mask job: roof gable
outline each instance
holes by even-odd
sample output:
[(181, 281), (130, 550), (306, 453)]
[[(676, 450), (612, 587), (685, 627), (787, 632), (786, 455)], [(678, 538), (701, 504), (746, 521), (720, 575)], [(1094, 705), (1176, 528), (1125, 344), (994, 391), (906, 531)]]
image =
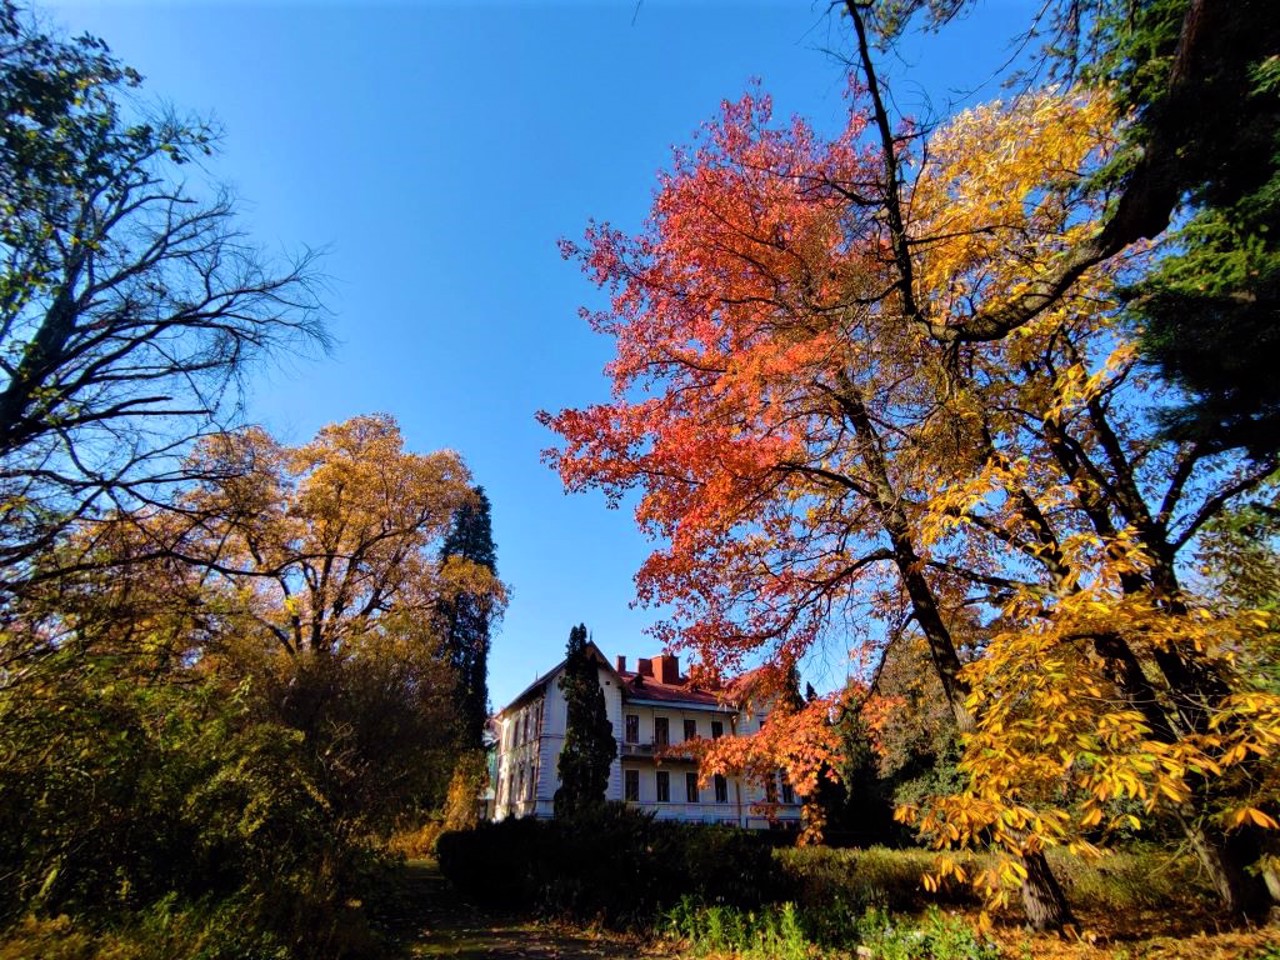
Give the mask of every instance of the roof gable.
[[(551, 680), (558, 676), (563, 670), (567, 662), (567, 656), (549, 670), (539, 676), (526, 688), (505, 706), (495, 712), (494, 716), (499, 717), (511, 710), (534, 698), (535, 694), (545, 689)], [(608, 670), (618, 681), (621, 687), (622, 681), (620, 676), (613, 666), (594, 643), (590, 639), (586, 645), (585, 650), (598, 664)]]

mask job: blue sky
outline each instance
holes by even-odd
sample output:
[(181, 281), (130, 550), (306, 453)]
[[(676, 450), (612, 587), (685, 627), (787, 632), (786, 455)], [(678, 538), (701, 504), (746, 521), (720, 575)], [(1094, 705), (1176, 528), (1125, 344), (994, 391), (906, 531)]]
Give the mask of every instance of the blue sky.
[[(181, 109), (215, 117), (226, 129), (225, 150), (211, 168), (239, 194), (247, 232), (270, 250), (322, 247), (337, 346), (330, 358), (293, 358), (256, 376), (248, 415), (289, 442), (303, 442), (324, 424), (375, 410), (397, 416), (411, 449), (456, 448), (491, 495), (500, 573), (513, 589), (512, 602), (491, 658), (491, 698), (500, 706), (560, 656), (572, 624), (585, 621), (605, 653), (656, 654), (643, 632), (654, 613), (630, 608), (633, 574), (648, 551), (627, 510), (608, 511), (599, 495), (567, 497), (538, 454), (553, 438), (534, 422), (534, 411), (584, 405), (608, 395), (601, 371), (611, 344), (589, 332), (576, 309), (599, 302), (595, 290), (556, 250), (558, 237), (578, 237), (590, 216), (633, 230), (640, 225), (670, 151), (756, 76), (774, 97), (777, 115), (805, 114), (821, 129), (835, 129), (844, 114), (842, 67), (829, 51), (849, 52), (848, 37), (823, 3), (583, 2), (540, 3), (114, 2), (45, 4), (52, 19), (74, 33), (93, 32), (146, 77), (146, 91)], [(907, 53), (888, 63), (901, 110), (941, 113), (988, 78), (1034, 7), (1030, 0), (983, 0), (962, 25), (909, 44)], [(839, 681), (839, 657), (814, 671), (821, 686)], [(998, 94), (991, 84), (978, 88), (978, 100)]]

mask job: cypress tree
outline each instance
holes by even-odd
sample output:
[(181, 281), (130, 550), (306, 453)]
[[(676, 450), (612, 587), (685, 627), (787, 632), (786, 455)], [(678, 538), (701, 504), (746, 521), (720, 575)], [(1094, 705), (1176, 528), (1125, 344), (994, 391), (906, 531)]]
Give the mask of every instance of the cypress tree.
[(558, 766), (561, 785), (554, 797), (556, 817), (570, 817), (604, 805), (611, 765), (617, 754), (617, 745), (607, 713), (603, 690), (598, 679), (598, 666), (587, 647), (588, 640), (586, 626), (581, 624), (572, 629), (568, 642), (565, 669), (559, 685), (565, 697), (567, 708), (566, 732)]
[[(491, 595), (462, 591), (442, 605), (446, 648), (457, 679), (456, 697), (466, 746), (480, 748), (488, 711), (487, 660), (491, 639), (491, 629), (498, 612)], [(485, 568), (496, 577), (496, 550), (492, 536), (490, 504), (482, 486), (474, 488), (475, 500), (462, 506), (456, 513), (441, 551), (441, 567), (451, 560), (463, 560)]]

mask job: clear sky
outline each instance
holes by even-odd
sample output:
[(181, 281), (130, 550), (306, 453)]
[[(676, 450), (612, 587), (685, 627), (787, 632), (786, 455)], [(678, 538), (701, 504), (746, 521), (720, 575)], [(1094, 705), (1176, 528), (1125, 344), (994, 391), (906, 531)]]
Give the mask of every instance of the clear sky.
[[(455, 2), (98, 2), (42, 5), (67, 31), (96, 34), (146, 77), (146, 91), (182, 110), (215, 116), (226, 129), (225, 149), (211, 169), (237, 191), (250, 236), (275, 251), (322, 247), (337, 346), (330, 358), (298, 358), (257, 376), (248, 414), (288, 442), (305, 442), (324, 424), (371, 411), (396, 415), (412, 450), (457, 449), (491, 497), (500, 576), (512, 587), (512, 602), (491, 656), (490, 695), (499, 707), (561, 656), (571, 625), (584, 621), (606, 654), (650, 655), (659, 651), (642, 633), (654, 613), (630, 608), (634, 573), (648, 550), (626, 510), (608, 511), (599, 495), (567, 496), (538, 454), (553, 438), (534, 422), (534, 411), (584, 405), (608, 396), (601, 370), (612, 345), (589, 332), (576, 309), (598, 303), (598, 293), (556, 250), (558, 237), (578, 237), (591, 216), (630, 230), (640, 225), (670, 151), (756, 76), (774, 96), (777, 115), (805, 114), (821, 129), (837, 128), (844, 114), (844, 70), (832, 53), (850, 52), (846, 30), (822, 2)], [(890, 64), (899, 106), (906, 112), (940, 111), (987, 79), (1036, 5), (1033, 0), (981, 0), (965, 23), (917, 43)], [(838, 680), (839, 664), (814, 677), (824, 686)], [(988, 83), (978, 100), (999, 93)]]

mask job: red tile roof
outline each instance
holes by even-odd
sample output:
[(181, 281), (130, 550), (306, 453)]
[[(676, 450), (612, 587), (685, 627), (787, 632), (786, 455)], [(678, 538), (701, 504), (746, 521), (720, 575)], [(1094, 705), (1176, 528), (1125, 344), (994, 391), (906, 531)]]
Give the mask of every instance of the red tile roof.
[(681, 677), (678, 684), (663, 684), (656, 677), (644, 676), (632, 671), (619, 671), (624, 700), (637, 701), (651, 701), (675, 705), (684, 704), (706, 708), (716, 708), (731, 712), (734, 708), (733, 704), (720, 693), (702, 689), (690, 685), (687, 677)]

